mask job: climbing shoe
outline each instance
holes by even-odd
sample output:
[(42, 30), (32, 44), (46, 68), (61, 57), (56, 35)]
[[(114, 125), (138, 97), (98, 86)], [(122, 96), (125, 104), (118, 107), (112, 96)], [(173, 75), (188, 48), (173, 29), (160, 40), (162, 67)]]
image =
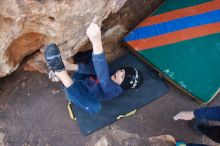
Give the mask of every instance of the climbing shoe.
[(65, 68), (65, 67), (61, 58), (60, 52), (58, 46), (54, 43), (50, 44), (46, 47), (44, 54), (44, 55), (46, 59), (48, 68), (54, 71), (59, 72), (64, 70)]

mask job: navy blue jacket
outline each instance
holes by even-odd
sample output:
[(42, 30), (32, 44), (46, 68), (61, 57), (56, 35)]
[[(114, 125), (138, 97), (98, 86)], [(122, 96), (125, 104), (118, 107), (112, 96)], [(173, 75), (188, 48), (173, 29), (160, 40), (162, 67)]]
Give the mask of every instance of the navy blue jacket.
[(84, 85), (84, 86), (87, 90), (87, 91), (91, 96), (95, 96), (97, 99), (104, 100), (112, 98), (120, 95), (123, 91), (123, 90), (120, 85), (119, 85), (111, 80), (111, 79), (107, 62), (104, 53), (100, 53), (102, 54), (92, 54), (92, 56), (93, 64), (78, 64), (78, 69), (77, 73), (87, 74), (96, 76), (97, 80), (95, 80), (92, 78), (87, 78), (83, 80), (82, 81)]
[[(92, 57), (92, 63), (88, 64), (78, 64), (78, 68), (77, 72), (74, 73), (73, 77), (74, 83), (69, 87), (65, 89), (66, 94), (69, 101), (70, 101), (81, 108), (93, 114), (98, 113), (101, 109), (101, 105), (100, 101), (105, 100), (107, 100), (120, 95), (123, 91), (123, 90), (120, 85), (112, 81), (110, 76), (107, 62), (104, 53), (100, 53), (102, 54), (93, 54)], [(95, 78), (91, 77), (91, 75), (95, 76)]]
[(194, 112), (195, 118), (202, 119), (217, 121), (220, 121), (220, 106), (216, 106), (214, 107), (206, 107), (194, 110)]
[[(213, 107), (207, 107), (194, 110), (194, 112), (195, 118), (200, 119), (210, 120), (215, 121), (220, 121), (220, 106), (217, 106)], [(198, 126), (199, 131), (200, 131), (208, 137), (214, 141), (218, 143), (220, 143), (220, 126), (215, 126), (211, 125), (207, 126), (207, 125), (205, 126), (202, 125)]]

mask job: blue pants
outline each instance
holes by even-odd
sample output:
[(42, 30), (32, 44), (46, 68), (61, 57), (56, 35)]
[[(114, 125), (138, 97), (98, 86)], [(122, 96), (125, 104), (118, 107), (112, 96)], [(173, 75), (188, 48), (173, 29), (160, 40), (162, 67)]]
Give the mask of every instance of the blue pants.
[[(90, 97), (80, 84), (80, 80), (82, 80), (88, 77), (89, 75), (79, 73), (75, 72), (77, 73), (72, 73), (74, 74), (70, 77), (72, 78), (74, 82), (70, 87), (66, 88), (64, 88), (65, 93), (68, 100), (69, 101), (73, 104), (77, 106), (85, 111), (90, 112), (88, 113), (94, 114), (98, 113), (101, 109), (101, 103), (97, 99)], [(88, 63), (92, 63), (92, 57), (91, 59), (92, 51), (87, 51), (85, 52), (79, 53), (74, 56), (74, 59), (76, 63), (81, 62)]]
[(79, 79), (81, 79), (85, 77), (85, 75), (76, 73), (73, 76), (74, 83), (69, 87), (68, 88), (64, 88), (65, 93), (68, 100), (69, 101), (83, 110), (92, 114), (94, 114), (98, 113), (101, 109), (101, 105), (100, 101), (94, 98), (93, 98), (86, 92), (85, 91), (84, 87), (80, 85), (80, 83)]

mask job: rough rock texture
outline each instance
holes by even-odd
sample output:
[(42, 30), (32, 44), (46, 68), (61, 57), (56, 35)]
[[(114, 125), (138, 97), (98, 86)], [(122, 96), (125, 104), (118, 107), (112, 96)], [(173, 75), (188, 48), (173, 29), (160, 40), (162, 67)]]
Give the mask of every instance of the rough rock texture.
[(175, 146), (175, 144), (176, 142), (174, 137), (170, 135), (163, 135), (159, 136), (151, 137), (149, 138), (150, 144), (150, 146)]
[(128, 0), (6, 0), (0, 0), (0, 43), (1, 41), (0, 50), (0, 77), (6, 76), (12, 72), (17, 68), (24, 57), (33, 53), (40, 48), (41, 48), (46, 44), (50, 42), (54, 42), (58, 44), (61, 49), (62, 54), (65, 58), (69, 58), (71, 56), (82, 46), (86, 43), (88, 39), (85, 34), (86, 29), (91, 22), (95, 22), (99, 24), (105, 19), (107, 18), (109, 14), (117, 12), (124, 4)]
[[(127, 34), (129, 29), (130, 30), (132, 29), (141, 21), (160, 5), (163, 1), (164, 0), (135, 0), (137, 1), (131, 0), (127, 0), (123, 7), (116, 13), (112, 13), (102, 22), (102, 26), (104, 50), (108, 60), (110, 61), (119, 56), (123, 54), (126, 50), (127, 49), (118, 49), (121, 48), (121, 43), (117, 43)], [(45, 66), (45, 62), (42, 54), (43, 50), (42, 48), (41, 51), (36, 53), (32, 56), (27, 59), (23, 65), (23, 68), (26, 70), (33, 71), (37, 71), (43, 73), (48, 73), (47, 67)], [(81, 48), (80, 46), (80, 51), (91, 49), (91, 45), (89, 41), (87, 41)]]
[[(102, 37), (103, 46), (105, 50), (104, 50), (108, 60), (110, 61), (114, 59), (115, 57), (120, 56), (120, 54), (124, 53), (124, 51), (120, 49), (118, 49), (119, 46), (117, 42), (119, 41), (117, 40), (121, 40), (128, 30), (122, 25), (117, 25), (115, 26), (104, 33)], [(43, 54), (43, 49), (40, 49), (40, 51), (36, 52), (34, 55), (30, 56), (25, 60), (23, 65), (23, 69), (27, 71), (37, 71), (41, 73), (48, 73), (48, 70), (46, 66), (45, 61)], [(90, 43), (85, 43), (87, 44), (80, 48), (80, 51), (84, 51), (92, 48)], [(72, 57), (68, 60), (71, 61)]]

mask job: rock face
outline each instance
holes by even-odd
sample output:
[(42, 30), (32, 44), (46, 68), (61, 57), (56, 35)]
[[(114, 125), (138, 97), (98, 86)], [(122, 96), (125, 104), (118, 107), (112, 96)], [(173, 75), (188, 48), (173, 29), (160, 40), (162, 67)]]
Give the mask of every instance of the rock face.
[(117, 12), (124, 4), (128, 0), (6, 0), (0, 0), (0, 70), (0, 77), (3, 77), (17, 69), (21, 62), (24, 57), (33, 53), (41, 48), (42, 49), (46, 44), (50, 42), (54, 42), (58, 44), (61, 50), (61, 52), (64, 58), (68, 58), (74, 54), (78, 49), (86, 43), (88, 39), (85, 34), (86, 29), (91, 22), (94, 22), (100, 24), (103, 20), (107, 18), (109, 14)]

